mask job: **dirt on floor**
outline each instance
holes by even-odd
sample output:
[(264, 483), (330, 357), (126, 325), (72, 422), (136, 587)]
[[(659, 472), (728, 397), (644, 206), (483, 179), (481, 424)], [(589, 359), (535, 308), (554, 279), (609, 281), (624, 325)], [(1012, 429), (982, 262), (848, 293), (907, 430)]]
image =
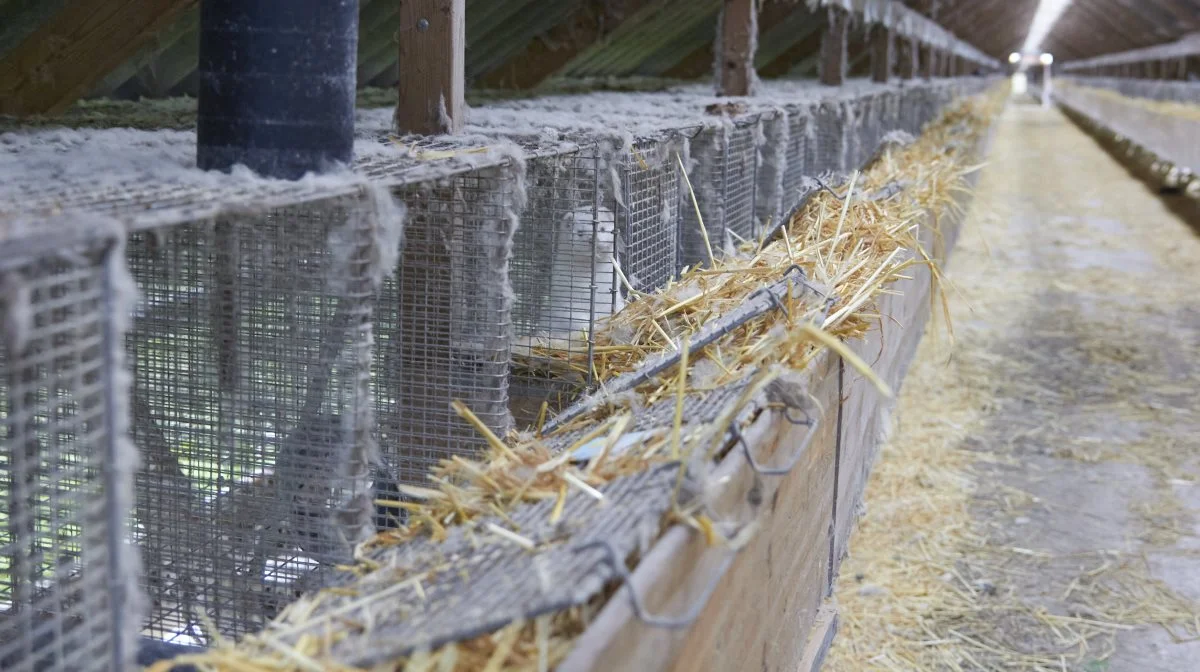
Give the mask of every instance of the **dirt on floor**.
[(836, 588), (842, 626), (826, 665), (831, 670), (1054, 670), (1111, 671), (1200, 670), (1200, 409), (1194, 399), (1200, 387), (1200, 240), (1154, 191), (1135, 179), (1091, 139), (1057, 112), (1014, 102), (998, 122), (993, 147), (963, 232), (948, 267), (953, 337), (944, 323), (932, 323), (902, 391), (896, 424), (868, 485), (865, 507)]

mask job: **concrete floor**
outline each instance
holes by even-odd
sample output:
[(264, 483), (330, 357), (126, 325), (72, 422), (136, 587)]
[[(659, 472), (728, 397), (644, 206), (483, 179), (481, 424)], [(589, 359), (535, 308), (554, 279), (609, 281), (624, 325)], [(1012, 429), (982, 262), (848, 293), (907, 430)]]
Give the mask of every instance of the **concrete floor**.
[(953, 344), (943, 324), (931, 325), (901, 395), (897, 424), (868, 486), (866, 508), (836, 589), (844, 625), (829, 659), (830, 669), (1000, 669), (1112, 671), (1200, 670), (1200, 416), (1200, 241), (1165, 199), (1134, 177), (1059, 112), (1013, 102), (1003, 115), (960, 242), (948, 265)]

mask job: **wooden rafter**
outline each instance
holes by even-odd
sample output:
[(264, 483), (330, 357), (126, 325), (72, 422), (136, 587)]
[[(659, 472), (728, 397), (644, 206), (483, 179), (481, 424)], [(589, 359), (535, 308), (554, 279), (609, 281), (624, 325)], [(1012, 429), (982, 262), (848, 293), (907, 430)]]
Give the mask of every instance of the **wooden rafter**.
[(182, 12), (195, 4), (196, 0), (77, 0), (58, 12), (0, 60), (0, 113), (20, 116), (61, 112), (96, 86), (100, 80), (132, 56), (158, 32), (171, 24)]

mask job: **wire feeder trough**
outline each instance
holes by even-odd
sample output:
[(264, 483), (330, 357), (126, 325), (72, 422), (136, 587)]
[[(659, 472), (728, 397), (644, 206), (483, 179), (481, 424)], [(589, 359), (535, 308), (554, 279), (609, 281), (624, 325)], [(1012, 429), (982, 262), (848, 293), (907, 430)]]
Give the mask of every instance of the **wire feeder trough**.
[[(806, 366), (828, 348), (887, 390), (841, 341), (862, 336), (879, 317), (872, 312), (875, 299), (914, 266), (935, 264), (917, 242), (940, 218), (924, 216), (953, 209), (975, 164), (974, 152), (1001, 100), (994, 94), (957, 101), (915, 141), (886, 141), (866, 171), (842, 182), (813, 184), (808, 203), (768, 236), (740, 244), (730, 257), (712, 256), (655, 292), (629, 291), (630, 303), (595, 331), (593, 365), (599, 388), (551, 421), (503, 435), (490, 431), (465, 404), (453, 409), (476, 428), (488, 448), (480, 459), (457, 457), (442, 462), (424, 486), (399, 485), (403, 499), (388, 503), (407, 511), (407, 524), (383, 532), (356, 547), (353, 562), (327, 576), (329, 587), (298, 598), (260, 632), (177, 661), (207, 669), (545, 669), (562, 661), (590, 618), (614, 595), (612, 587), (668, 524), (691, 525), (713, 544), (738, 549), (753, 532), (753, 525), (719, 521), (705, 506), (706, 479), (716, 459), (738, 444), (739, 429), (762, 413), (779, 413), (796, 423), (814, 425), (829, 409), (818, 409), (807, 396)], [(644, 614), (649, 624), (679, 625)], [(755, 461), (760, 470), (787, 467)]]

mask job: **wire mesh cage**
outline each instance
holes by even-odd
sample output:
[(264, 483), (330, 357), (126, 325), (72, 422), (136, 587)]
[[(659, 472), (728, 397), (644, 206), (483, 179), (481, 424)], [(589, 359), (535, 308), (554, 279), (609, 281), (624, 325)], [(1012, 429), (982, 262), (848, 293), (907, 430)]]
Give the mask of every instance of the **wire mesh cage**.
[(793, 145), (790, 139), (792, 125), (788, 109), (780, 108), (762, 114), (761, 119), (763, 139), (759, 149), (756, 206), (756, 232), (765, 232), (779, 223), (792, 207), (791, 197), (785, 193), (785, 178), (793, 155), (788, 153), (799, 149), (798, 159), (803, 162), (803, 148)]
[(208, 641), (216, 634), (203, 629), (205, 617), (225, 636), (248, 632), (279, 612), (315, 566), (348, 561), (352, 544), (375, 531), (369, 465), (375, 453), (374, 412), (369, 389), (373, 314), (376, 286), (376, 211), (362, 198), (352, 195), (131, 234), (127, 261), (142, 295), (128, 343), (133, 363), (132, 432), (145, 466), (138, 476), (134, 536), (145, 557), (144, 584), (152, 605), (147, 634), (162, 640)]
[[(755, 239), (757, 235), (756, 206), (760, 146), (763, 140), (762, 122), (758, 114), (706, 127), (691, 141), (690, 154), (694, 167), (690, 172), (690, 179), (702, 222), (697, 219), (696, 207), (683, 207), (680, 238), (681, 254), (680, 262), (684, 267), (708, 263), (710, 247), (713, 254), (722, 254), (741, 242)], [(686, 205), (691, 206), (691, 194), (682, 194)]]
[(928, 87), (905, 87), (901, 93), (901, 97), (899, 114), (900, 120), (900, 127), (907, 132), (914, 135), (919, 134), (924, 124), (933, 117), (934, 106), (931, 93)]
[(811, 107), (798, 105), (788, 108), (788, 141), (786, 153), (787, 161), (784, 171), (782, 188), (784, 215), (801, 202), (808, 191), (805, 176), (811, 174), (815, 159), (814, 153), (816, 144), (814, 134), (816, 126), (810, 117)]
[(122, 233), (115, 223), (95, 218), (69, 221), (39, 219), (37, 235), (0, 241), (0, 308), (4, 347), (0, 351), (0, 406), (3, 410), (4, 439), (0, 452), (0, 670), (123, 670), (128, 665), (139, 616), (136, 555), (128, 545), (127, 522), (136, 458), (124, 439), (127, 378), (124, 374), (121, 338), (130, 296), (121, 257)]
[(633, 291), (644, 292), (664, 285), (677, 274), (679, 180), (676, 157), (682, 150), (682, 139), (676, 136), (641, 139), (627, 146), (616, 140), (582, 140), (575, 149), (530, 159), (525, 182), (527, 201), (515, 239), (511, 273), (515, 302), (513, 314), (514, 335), (510, 409), (518, 426), (526, 426), (539, 416), (544, 401), (551, 409), (560, 408), (592, 384), (593, 334), (599, 323), (621, 310)]
[(487, 446), (478, 431), (456, 413), (451, 404), (460, 400), (490, 430), (502, 436), (512, 423), (507, 405), (513, 306), (509, 285), (513, 237), (521, 202), (517, 173), (509, 166), (493, 166), (400, 190), (408, 212), (403, 249), (394, 279), (386, 281), (378, 304), (375, 386), (383, 457), (400, 483), (427, 485), (429, 472), (440, 460), (455, 457), (477, 458)]
[(1200, 82), (1193, 80), (1188, 81), (1086, 76), (1071, 75), (1060, 80), (1074, 83), (1081, 86), (1106, 89), (1131, 97), (1182, 103), (1200, 104)]
[(845, 123), (844, 108), (835, 102), (825, 101), (814, 106), (813, 114), (810, 123), (814, 124), (813, 139), (813, 161), (811, 170), (816, 174), (841, 171), (845, 168), (844, 158), (847, 141), (846, 134), (851, 130)]

